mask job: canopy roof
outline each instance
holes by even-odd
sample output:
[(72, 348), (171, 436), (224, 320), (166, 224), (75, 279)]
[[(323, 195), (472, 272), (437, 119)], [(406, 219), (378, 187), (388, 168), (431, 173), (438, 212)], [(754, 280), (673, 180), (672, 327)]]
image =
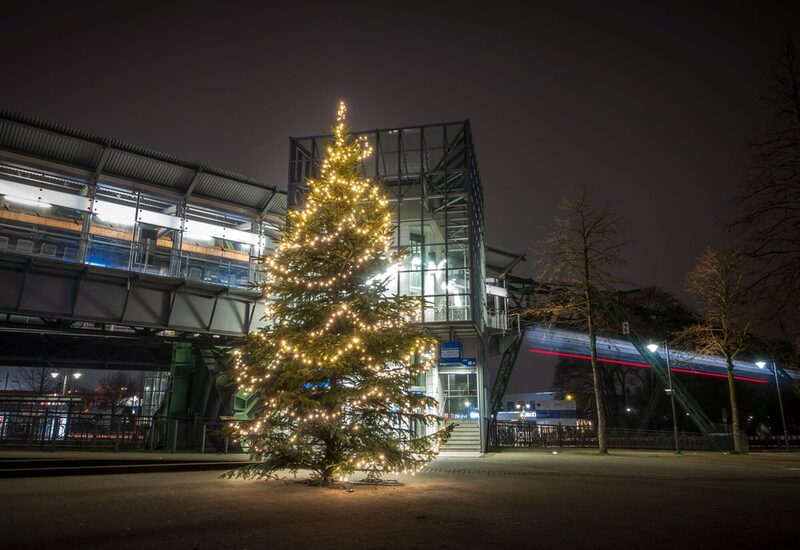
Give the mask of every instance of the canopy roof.
[(526, 255), (521, 253), (516, 252), (486, 244), (485, 249), (486, 269), (487, 275), (497, 277), (502, 277), (506, 275), (520, 262), (526, 260)]
[(142, 147), (107, 138), (6, 110), (0, 110), (0, 158), (12, 163), (21, 155), (27, 160), (32, 157), (48, 164), (63, 168), (75, 175), (93, 176), (105, 181), (156, 188), (170, 195), (178, 195), (196, 202), (211, 202), (263, 217), (269, 215), (284, 216), (286, 207), (286, 189), (226, 170), (186, 161)]

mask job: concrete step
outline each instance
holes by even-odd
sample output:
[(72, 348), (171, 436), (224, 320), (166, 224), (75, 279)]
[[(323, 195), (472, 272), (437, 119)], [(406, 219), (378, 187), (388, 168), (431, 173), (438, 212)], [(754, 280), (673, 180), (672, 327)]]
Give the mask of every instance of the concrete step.
[(128, 460), (124, 458), (116, 459), (12, 459), (0, 461), (0, 478), (36, 477), (143, 473), (218, 470), (231, 470), (244, 466), (250, 462), (232, 460), (228, 461), (218, 460), (201, 461), (197, 460), (182, 460), (177, 456), (174, 460)]
[(480, 427), (477, 423), (469, 422), (463, 422), (461, 423), (455, 422), (449, 440), (441, 447), (441, 452), (446, 455), (450, 453), (475, 455), (480, 453), (481, 448), (480, 433)]
[(477, 424), (459, 424), (454, 426), (453, 432), (458, 432), (471, 433), (480, 431), (480, 426)]

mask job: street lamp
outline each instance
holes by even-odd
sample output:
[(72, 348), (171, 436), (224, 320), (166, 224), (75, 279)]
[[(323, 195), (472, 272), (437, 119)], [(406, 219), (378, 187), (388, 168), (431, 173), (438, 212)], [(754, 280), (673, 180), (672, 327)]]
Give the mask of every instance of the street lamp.
[[(784, 411), (779, 380), (778, 376), (776, 362), (772, 360), (773, 371), (775, 379), (779, 405), (784, 435), (784, 440), (786, 451), (790, 451)], [(764, 369), (767, 363), (763, 361), (759, 361), (755, 363), (760, 369)]]
[[(63, 379), (62, 390), (62, 395), (66, 395), (66, 389), (68, 377), (66, 373)], [(79, 379), (83, 374), (79, 372), (72, 372), (72, 376), (75, 380)], [(56, 371), (50, 373), (51, 377), (55, 379), (59, 377), (60, 373)]]
[[(667, 367), (669, 390), (673, 421), (674, 442), (675, 446), (675, 452), (679, 454), (681, 453), (679, 445), (676, 408), (671, 374), (671, 367), (670, 363), (669, 348), (666, 339), (663, 343), (665, 348), (666, 361)], [(647, 349), (652, 353), (657, 353), (659, 346), (656, 344), (648, 344)]]

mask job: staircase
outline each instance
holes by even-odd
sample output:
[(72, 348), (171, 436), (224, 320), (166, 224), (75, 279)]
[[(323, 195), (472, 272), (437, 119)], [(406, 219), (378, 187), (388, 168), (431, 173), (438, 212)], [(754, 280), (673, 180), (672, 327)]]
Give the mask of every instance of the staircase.
[(461, 455), (468, 454), (473, 455), (480, 454), (481, 450), (480, 427), (478, 423), (472, 422), (456, 423), (450, 437), (446, 443), (442, 446), (440, 455), (444, 455), (457, 454)]
[(490, 398), (491, 410), (493, 417), (502, 408), (503, 398), (524, 338), (524, 333), (520, 332), (508, 345), (503, 354), (496, 378), (492, 388)]

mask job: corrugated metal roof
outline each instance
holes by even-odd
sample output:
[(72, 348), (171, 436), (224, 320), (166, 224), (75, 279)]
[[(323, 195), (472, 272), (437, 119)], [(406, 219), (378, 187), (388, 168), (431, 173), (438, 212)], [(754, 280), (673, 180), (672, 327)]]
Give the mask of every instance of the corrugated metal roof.
[(191, 195), (240, 207), (259, 209), (274, 195), (267, 212), (280, 215), (285, 214), (286, 202), (286, 189), (229, 171), (181, 160), (166, 154), (93, 134), (6, 110), (0, 110), (0, 149), (48, 160), (91, 171), (96, 170), (104, 149), (109, 147), (110, 151), (103, 167), (103, 173), (168, 189), (173, 192), (185, 193), (189, 191), (196, 173), (200, 172), (197, 183), (191, 191)]
[(14, 151), (23, 153), (34, 152), (39, 156), (44, 157), (66, 163), (84, 166), (96, 164), (103, 146), (91, 142), (73, 138), (56, 133), (44, 131), (22, 124), (0, 118), (0, 142), (2, 146)]
[(186, 167), (115, 149), (110, 153), (103, 169), (104, 173), (115, 175), (184, 191), (188, 188), (195, 173), (194, 169)]
[(276, 210), (278, 211), (285, 212), (287, 207), (287, 203), (288, 195), (285, 193), (277, 193), (274, 197), (270, 206), (270, 211)]
[(243, 183), (236, 180), (228, 179), (204, 172), (200, 176), (196, 187), (194, 191), (195, 194), (229, 202), (236, 200), (236, 202), (251, 208), (259, 208), (269, 197), (273, 191)]

